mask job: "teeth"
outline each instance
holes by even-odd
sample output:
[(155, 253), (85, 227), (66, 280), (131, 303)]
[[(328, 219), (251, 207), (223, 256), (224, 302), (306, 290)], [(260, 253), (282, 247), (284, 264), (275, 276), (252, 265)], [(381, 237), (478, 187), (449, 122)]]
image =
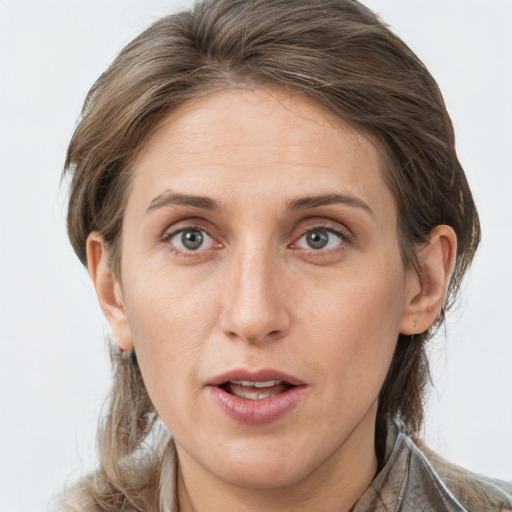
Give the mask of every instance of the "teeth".
[(237, 396), (241, 398), (252, 400), (257, 400), (267, 398), (274, 396), (274, 393), (270, 392), (266, 392), (258, 391), (256, 389), (252, 390), (246, 390), (248, 391), (241, 390), (234, 392), (235, 396)]
[(287, 391), (290, 387), (285, 381), (278, 380), (256, 381), (236, 380), (232, 380), (225, 383), (224, 389), (229, 393), (238, 397), (251, 400), (259, 400), (271, 397)]
[(233, 381), (229, 381), (233, 384), (240, 385), (243, 387), (253, 388), (251, 387), (262, 388), (271, 387), (282, 384), (282, 381), (277, 380), (259, 381), (231, 380)]

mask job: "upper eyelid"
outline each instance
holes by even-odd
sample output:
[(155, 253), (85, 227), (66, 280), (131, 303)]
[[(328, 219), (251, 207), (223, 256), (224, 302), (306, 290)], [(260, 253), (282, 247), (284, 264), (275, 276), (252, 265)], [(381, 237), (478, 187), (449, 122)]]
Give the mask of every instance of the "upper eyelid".
[(205, 233), (211, 238), (213, 238), (213, 237), (209, 232), (209, 231), (199, 226), (191, 225), (189, 226), (181, 227), (174, 229), (169, 228), (165, 230), (163, 234), (163, 238), (171, 238), (184, 231), (194, 230), (201, 231)]
[(306, 234), (310, 232), (318, 231), (319, 230), (323, 230), (338, 236), (341, 238), (346, 239), (347, 235), (345, 234), (344, 230), (333, 228), (326, 226), (318, 226), (312, 228), (304, 229), (301, 233), (299, 237), (300, 238), (301, 238)]
[(343, 234), (343, 233), (349, 229), (345, 229), (337, 225), (333, 225), (326, 223), (325, 224), (321, 223), (310, 227), (305, 227), (300, 229), (302, 234), (312, 231), (316, 229), (323, 229), (330, 232)]
[(301, 227), (301, 236), (310, 231), (317, 229), (324, 229), (340, 235), (344, 240), (350, 241), (354, 236), (352, 230), (345, 225), (337, 221), (323, 220), (312, 220), (312, 226), (305, 226)]
[(161, 238), (166, 238), (175, 234), (181, 231), (189, 229), (195, 229), (203, 231), (213, 238), (216, 236), (212, 234), (213, 230), (209, 222), (199, 217), (195, 218), (186, 218), (175, 220), (171, 223), (166, 226), (162, 231)]

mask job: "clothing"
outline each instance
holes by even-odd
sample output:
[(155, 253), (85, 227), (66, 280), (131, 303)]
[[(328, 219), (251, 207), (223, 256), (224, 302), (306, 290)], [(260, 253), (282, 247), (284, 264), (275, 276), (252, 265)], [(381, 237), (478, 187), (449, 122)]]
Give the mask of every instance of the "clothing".
[[(512, 511), (512, 484), (491, 479), (471, 473), (451, 465), (437, 456), (430, 457), (431, 461), (437, 460), (436, 466), (442, 469), (449, 482), (449, 474), (455, 474), (451, 487), (460, 491), (460, 496), (456, 497), (441, 478), (433, 465), (413, 440), (405, 433), (400, 425), (390, 421), (387, 426), (385, 454), (380, 470), (369, 487), (349, 512), (499, 512)], [(171, 441), (160, 463), (160, 470), (166, 473), (160, 488), (160, 510), (167, 512), (178, 512), (175, 487), (176, 475), (176, 454), (174, 445)], [(55, 512), (97, 512), (97, 509), (78, 484), (65, 501)], [(478, 490), (474, 497), (469, 495), (466, 490), (468, 483)], [(149, 493), (159, 492), (155, 489), (145, 489)], [(462, 486), (456, 483), (463, 481)], [(139, 474), (147, 472), (143, 469)]]
[[(384, 467), (380, 471), (367, 489), (352, 508), (350, 512), (445, 512), (462, 512), (466, 511), (485, 512), (475, 508), (466, 509), (462, 505), (441, 479), (430, 462), (410, 437), (405, 434), (400, 426), (390, 422), (388, 429)], [(501, 508), (489, 508), (486, 510), (512, 510), (512, 484), (491, 480), (481, 476), (466, 472), (479, 485), (484, 489)]]

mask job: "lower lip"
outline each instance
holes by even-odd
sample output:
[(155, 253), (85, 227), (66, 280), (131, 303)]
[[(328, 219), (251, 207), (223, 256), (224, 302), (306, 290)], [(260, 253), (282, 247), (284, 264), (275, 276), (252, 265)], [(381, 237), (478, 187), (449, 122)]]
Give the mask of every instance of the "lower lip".
[(296, 386), (284, 392), (271, 397), (255, 400), (244, 399), (228, 393), (219, 387), (211, 385), (210, 389), (214, 401), (227, 416), (236, 421), (242, 424), (251, 425), (263, 425), (273, 423), (281, 419), (297, 407), (304, 395), (306, 390), (306, 386)]

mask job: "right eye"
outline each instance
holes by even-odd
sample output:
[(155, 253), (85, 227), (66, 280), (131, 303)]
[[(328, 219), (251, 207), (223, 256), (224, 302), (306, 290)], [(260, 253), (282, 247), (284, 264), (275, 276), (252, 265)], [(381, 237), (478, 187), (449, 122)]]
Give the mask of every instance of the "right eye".
[(170, 234), (165, 239), (172, 244), (177, 251), (182, 252), (195, 252), (200, 250), (209, 249), (214, 246), (215, 242), (211, 236), (207, 234), (204, 230), (196, 228), (185, 228)]

